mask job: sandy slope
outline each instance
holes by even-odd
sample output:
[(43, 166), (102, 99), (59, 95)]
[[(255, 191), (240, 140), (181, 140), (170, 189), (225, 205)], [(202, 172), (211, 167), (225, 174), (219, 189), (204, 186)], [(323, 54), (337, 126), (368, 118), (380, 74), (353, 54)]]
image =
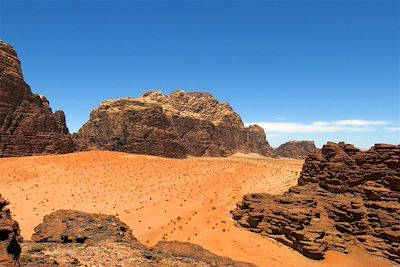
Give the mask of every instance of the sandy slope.
[(10, 201), (14, 218), (19, 221), (24, 239), (30, 239), (34, 227), (42, 221), (43, 216), (59, 209), (75, 209), (88, 212), (115, 214), (132, 228), (135, 236), (146, 245), (153, 245), (161, 239), (188, 241), (201, 245), (219, 255), (227, 256), (233, 259), (250, 262), (263, 266), (387, 266), (388, 262), (376, 259), (357, 251), (349, 256), (336, 253), (329, 253), (327, 259), (321, 262), (315, 262), (304, 257), (300, 254), (274, 241), (236, 227), (230, 217), (229, 212), (241, 198), (243, 194), (254, 192), (282, 193), (296, 183), (303, 161), (283, 160), (241, 156), (226, 158), (192, 158), (181, 160), (112, 152), (85, 152), (65, 155), (0, 159), (0, 193)]

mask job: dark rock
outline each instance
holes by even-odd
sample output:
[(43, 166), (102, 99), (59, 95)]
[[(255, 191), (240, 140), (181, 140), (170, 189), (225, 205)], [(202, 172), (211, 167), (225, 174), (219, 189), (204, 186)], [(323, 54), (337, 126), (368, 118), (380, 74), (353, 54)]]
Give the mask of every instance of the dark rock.
[(0, 157), (19, 156), (38, 154), (65, 153), (72, 152), (74, 148), (73, 142), (66, 126), (64, 113), (61, 111), (52, 112), (47, 99), (43, 96), (33, 94), (23, 78), (20, 62), (14, 49), (0, 40)]
[(400, 264), (400, 170), (397, 166), (397, 161), (400, 157), (400, 146), (379, 144), (365, 152), (361, 151), (353, 146), (342, 143), (329, 143), (321, 149), (313, 152), (306, 159), (297, 186), (291, 188), (284, 195), (274, 196), (267, 194), (258, 194), (246, 195), (232, 212), (233, 218), (237, 221), (238, 225), (248, 229), (271, 237), (295, 249), (306, 256), (315, 259), (322, 259), (327, 250), (334, 250), (347, 253), (347, 247), (354, 242), (370, 253), (379, 256), (385, 257)]
[(36, 242), (47, 242), (70, 243), (83, 243), (100, 242), (106, 240), (118, 242), (133, 243), (140, 243), (133, 236), (130, 228), (113, 215), (93, 214), (71, 210), (59, 210), (44, 217), (43, 223), (39, 224), (34, 230), (35, 232), (32, 236), (32, 240)]
[(274, 151), (278, 156), (283, 157), (299, 159), (304, 159), (312, 152), (316, 150), (316, 147), (314, 141), (291, 141), (281, 145), (276, 149)]
[(18, 223), (12, 219), (10, 211), (7, 206), (10, 203), (0, 196), (0, 266), (13, 266), (17, 265), (21, 252), (21, 248), (18, 242), (22, 242), (22, 238), (20, 235), (20, 231)]

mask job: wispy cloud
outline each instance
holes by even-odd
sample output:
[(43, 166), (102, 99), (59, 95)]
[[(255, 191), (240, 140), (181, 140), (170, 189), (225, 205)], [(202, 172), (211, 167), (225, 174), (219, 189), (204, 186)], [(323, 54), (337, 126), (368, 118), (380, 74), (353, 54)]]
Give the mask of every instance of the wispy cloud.
[(385, 130), (395, 132), (400, 132), (400, 127), (387, 127), (389, 128), (385, 128)]
[(323, 121), (315, 121), (308, 124), (303, 123), (291, 122), (262, 122), (248, 123), (246, 125), (257, 124), (265, 129), (269, 133), (321, 133), (344, 132), (367, 132), (374, 131), (374, 126), (381, 126), (389, 124), (388, 122), (384, 121), (378, 121), (354, 119), (349, 119), (347, 120)]

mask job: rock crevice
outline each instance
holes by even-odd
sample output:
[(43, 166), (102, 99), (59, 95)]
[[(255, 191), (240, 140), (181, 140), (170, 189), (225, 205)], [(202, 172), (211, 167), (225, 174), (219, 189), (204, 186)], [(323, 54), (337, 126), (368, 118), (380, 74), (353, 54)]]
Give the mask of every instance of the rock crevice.
[(211, 95), (207, 93), (188, 93), (178, 90), (169, 95), (165, 95), (157, 91), (146, 92), (141, 98), (125, 98), (118, 100), (103, 102), (98, 109), (92, 111), (89, 121), (85, 124), (73, 138), (79, 150), (100, 149), (163, 156), (180, 158), (188, 156), (226, 156), (237, 152), (254, 153), (270, 156), (273, 152), (268, 143), (263, 129), (256, 125), (245, 127), (239, 115), (235, 113), (229, 104), (219, 102)]
[(347, 253), (350, 245), (354, 243), (372, 254), (384, 257), (400, 264), (400, 146), (379, 144), (364, 152), (351, 145), (340, 143), (329, 143), (322, 148), (312, 153), (307, 157), (297, 185), (282, 195), (256, 194), (246, 195), (232, 212), (233, 217), (240, 226), (261, 234), (274, 238), (282, 243), (295, 249), (306, 256), (315, 259), (322, 259), (327, 250), (334, 250)]
[(63, 111), (57, 111), (53, 113), (49, 105), (49, 101), (44, 96), (33, 94), (23, 78), (20, 62), (14, 49), (0, 40), (0, 157), (21, 156), (40, 154), (65, 153), (74, 152), (74, 144), (66, 126), (65, 117)]

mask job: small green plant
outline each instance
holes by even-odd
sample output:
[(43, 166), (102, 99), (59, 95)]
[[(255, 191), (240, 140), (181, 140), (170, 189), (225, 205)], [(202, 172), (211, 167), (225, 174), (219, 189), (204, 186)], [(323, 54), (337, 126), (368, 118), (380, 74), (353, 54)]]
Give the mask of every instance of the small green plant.
[(20, 262), (22, 263), (26, 263), (33, 262), (33, 258), (29, 255), (25, 254), (22, 254), (20, 257)]
[(32, 245), (29, 251), (32, 252), (33, 252), (37, 253), (42, 251), (46, 249), (46, 248), (44, 245), (40, 244), (35, 244), (33, 245)]

